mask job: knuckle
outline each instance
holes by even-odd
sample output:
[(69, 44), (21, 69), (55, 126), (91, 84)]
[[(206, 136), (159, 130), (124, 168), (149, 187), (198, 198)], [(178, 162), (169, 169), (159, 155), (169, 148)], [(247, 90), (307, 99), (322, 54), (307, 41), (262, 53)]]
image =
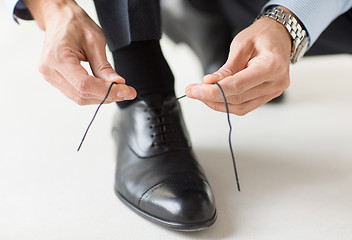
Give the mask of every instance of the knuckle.
[(104, 62), (98, 67), (98, 71), (102, 71), (107, 70), (112, 68), (109, 62), (106, 61)]
[(233, 112), (233, 113), (238, 116), (242, 116), (246, 115), (249, 111), (245, 106), (239, 105), (241, 106), (236, 106), (236, 107)]
[(278, 96), (282, 95), (283, 91), (279, 91), (275, 93), (273, 98), (280, 97)]
[(89, 43), (94, 43), (97, 39), (95, 38), (97, 38), (95, 33), (90, 31), (87, 31), (85, 34), (85, 38), (88, 44)]
[(245, 99), (243, 95), (234, 95), (236, 96), (231, 96), (228, 100), (228, 102), (232, 103), (230, 104), (234, 104), (238, 105), (236, 104), (241, 104), (245, 102)]
[(237, 97), (236, 95), (235, 101), (236, 99), (236, 104), (241, 104), (245, 102), (245, 97), (242, 95), (238, 95)]
[(231, 44), (231, 49), (242, 49), (247, 46), (248, 43), (242, 39), (236, 38), (235, 37)]
[(240, 116), (244, 116), (249, 112), (247, 111), (241, 110), (237, 110), (235, 113), (236, 115)]
[(244, 89), (244, 84), (240, 81), (234, 81), (233, 86), (233, 93), (235, 94), (239, 94), (243, 93)]
[(284, 75), (288, 73), (289, 65), (285, 64), (287, 63), (277, 56), (273, 56), (271, 59), (271, 60), (270, 64), (273, 72), (278, 75)]
[(287, 89), (290, 85), (290, 77), (289, 76), (285, 78), (284, 85), (284, 89)]
[(81, 94), (81, 95), (85, 93), (86, 91), (87, 93), (88, 86), (88, 82), (86, 78), (82, 78), (82, 79), (77, 80), (75, 84), (75, 87), (79, 94)]
[(81, 92), (84, 85), (84, 81), (83, 80), (78, 80), (75, 84), (75, 88), (79, 91), (77, 92)]
[(40, 62), (38, 66), (38, 71), (43, 75), (47, 75), (49, 71), (49, 69), (48, 65), (44, 62)]
[(74, 100), (74, 102), (81, 106), (86, 105), (86, 100), (84, 98), (77, 96)]
[(218, 108), (215, 103), (209, 102), (205, 102), (206, 105), (210, 108), (216, 111), (218, 111)]
[(225, 73), (225, 75), (234, 75), (234, 72), (230, 66), (227, 65), (229, 64), (227, 64), (223, 65), (220, 69), (220, 71)]
[(65, 46), (58, 46), (52, 51), (51, 51), (53, 58), (54, 62), (57, 62), (55, 63), (60, 64), (66, 62), (69, 57), (75, 55), (73, 52), (74, 51), (70, 48)]
[(284, 77), (280, 82), (279, 80), (278, 86), (277, 86), (279, 90), (283, 90), (287, 89), (290, 85), (290, 81), (289, 77)]
[(282, 62), (276, 55), (272, 54), (270, 55), (269, 55), (258, 57), (259, 61), (260, 59), (260, 65), (262, 73), (267, 75), (269, 74), (282, 75), (284, 71), (284, 65)]
[(218, 104), (211, 104), (211, 106), (210, 106), (213, 110), (217, 111), (221, 110), (220, 109)]
[(89, 94), (87, 93), (81, 92), (83, 91), (78, 91), (78, 96), (81, 98), (85, 99), (89, 97)]
[(97, 31), (88, 31), (90, 32), (86, 32), (85, 37), (88, 44), (93, 44), (91, 45), (95, 44), (100, 43), (105, 43), (105, 39), (101, 33)]

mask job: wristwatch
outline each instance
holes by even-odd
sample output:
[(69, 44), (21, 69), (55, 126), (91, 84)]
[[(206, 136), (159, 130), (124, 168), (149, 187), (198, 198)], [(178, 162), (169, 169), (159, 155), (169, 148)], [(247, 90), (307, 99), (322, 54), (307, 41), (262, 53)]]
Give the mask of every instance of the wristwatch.
[(306, 52), (308, 48), (310, 40), (306, 30), (302, 26), (296, 18), (296, 17), (284, 10), (276, 7), (270, 7), (256, 17), (256, 20), (260, 19), (264, 17), (268, 17), (273, 19), (282, 24), (286, 28), (290, 35), (292, 40), (291, 59), (290, 57), (291, 63), (296, 63), (298, 59), (300, 59)]

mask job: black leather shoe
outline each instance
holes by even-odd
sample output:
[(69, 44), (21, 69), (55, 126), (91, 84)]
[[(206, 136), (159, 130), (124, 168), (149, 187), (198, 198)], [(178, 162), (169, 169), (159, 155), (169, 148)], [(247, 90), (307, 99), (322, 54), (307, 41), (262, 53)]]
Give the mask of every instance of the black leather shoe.
[(203, 11), (196, 8), (187, 0), (161, 0), (162, 25), (164, 33), (172, 40), (177, 43), (185, 43), (194, 51), (201, 63), (203, 68), (204, 74), (212, 73), (216, 71), (226, 62), (232, 38), (232, 32), (230, 27), (220, 14)]
[(161, 96), (152, 96), (145, 100), (140, 99), (126, 108), (120, 110), (117, 116), (118, 120), (114, 120), (113, 137), (117, 141), (118, 149), (115, 189), (117, 196), (130, 208), (138, 214), (151, 221), (171, 229), (183, 231), (195, 231), (207, 228), (216, 221), (216, 212), (214, 198), (208, 182), (192, 151), (188, 134), (183, 119), (179, 103), (173, 96), (163, 100)]

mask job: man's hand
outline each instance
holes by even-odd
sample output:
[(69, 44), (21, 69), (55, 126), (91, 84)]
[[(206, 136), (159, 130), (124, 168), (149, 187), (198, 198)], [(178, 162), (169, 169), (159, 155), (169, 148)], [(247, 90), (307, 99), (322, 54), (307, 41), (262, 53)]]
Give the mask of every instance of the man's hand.
[[(105, 51), (106, 43), (105, 38), (101, 30), (87, 14), (72, 0), (56, 0), (52, 1), (40, 0), (26, 0), (24, 1), (41, 28), (46, 32), (44, 45), (39, 70), (47, 81), (57, 88), (69, 98), (80, 105), (97, 104), (103, 100), (111, 83), (115, 82), (119, 84), (113, 86), (106, 103), (110, 103), (115, 101), (128, 100), (132, 99), (136, 97), (136, 91), (131, 87), (125, 85), (125, 80), (115, 72), (107, 60)], [(89, 75), (87, 71), (80, 64), (81, 61), (88, 61), (94, 76)]]
[(223, 89), (229, 105), (229, 109), (231, 113), (242, 116), (255, 109), (274, 98), (282, 94), (283, 90), (289, 87), (289, 70), (291, 46), (291, 38), (284, 26), (272, 19), (267, 18), (263, 18), (258, 20), (235, 37), (231, 45), (228, 60), (215, 74), (206, 75), (203, 79), (204, 84), (195, 84), (189, 85), (186, 89), (186, 95), (191, 98), (198, 99), (214, 110), (223, 112), (226, 111), (222, 96), (217, 86), (213, 83), (218, 82)]

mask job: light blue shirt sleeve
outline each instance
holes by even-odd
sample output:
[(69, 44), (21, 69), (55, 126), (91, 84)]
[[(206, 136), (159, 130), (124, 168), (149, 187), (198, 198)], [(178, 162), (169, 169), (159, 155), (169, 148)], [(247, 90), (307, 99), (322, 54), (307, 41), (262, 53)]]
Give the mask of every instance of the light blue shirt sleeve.
[(279, 5), (284, 7), (288, 9), (298, 17), (306, 29), (310, 38), (310, 46), (315, 42), (320, 35), (328, 26), (333, 20), (347, 11), (352, 8), (352, 0), (271, 0), (263, 7), (265, 8), (271, 5)]
[(6, 5), (7, 5), (11, 15), (12, 15), (15, 21), (18, 22), (17, 19), (19, 18), (27, 20), (32, 20), (33, 18), (31, 14), (24, 3), (20, 0), (5, 0)]

